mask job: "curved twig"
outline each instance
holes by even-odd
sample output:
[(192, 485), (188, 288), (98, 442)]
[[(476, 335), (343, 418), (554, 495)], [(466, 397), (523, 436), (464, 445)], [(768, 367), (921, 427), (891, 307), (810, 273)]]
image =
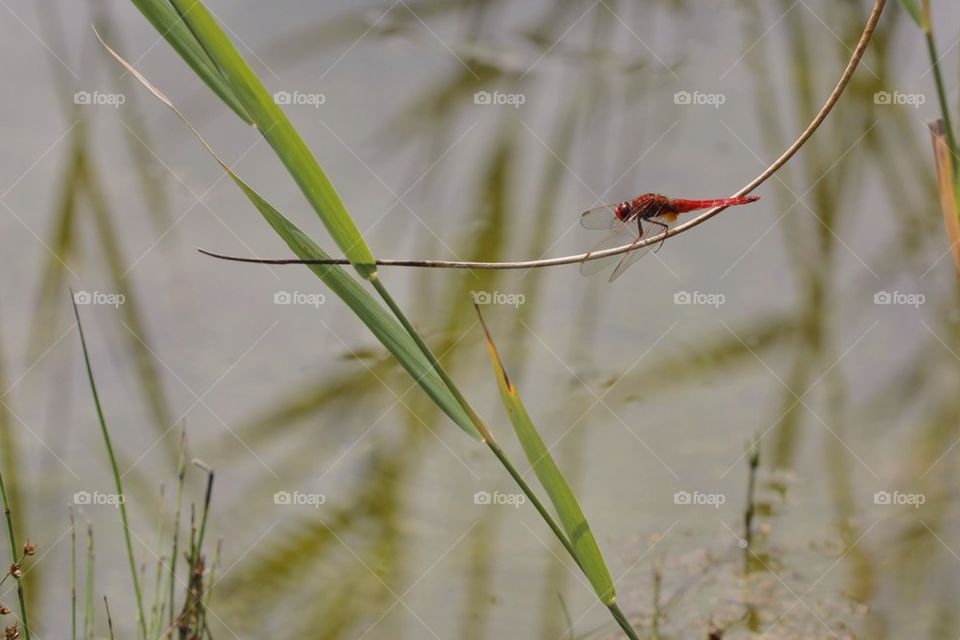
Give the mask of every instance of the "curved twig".
[[(377, 266), (471, 269), (524, 269), (548, 267), (572, 264), (621, 254), (660, 242), (667, 238), (684, 232), (709, 220), (728, 207), (714, 207), (686, 222), (669, 229), (663, 233), (628, 244), (606, 250), (547, 259), (516, 261), (486, 262), (441, 260), (395, 259), (376, 260)], [(872, 37), (887, 0), (876, 0), (856, 48), (835, 87), (815, 117), (792, 145), (764, 171), (753, 180), (730, 197), (738, 197), (747, 195), (771, 177), (792, 158), (817, 130), (832, 110), (845, 90), (860, 62)], [(247, 258), (216, 253), (198, 248), (200, 253), (223, 260), (272, 265), (309, 264), (346, 265), (350, 262), (343, 258), (305, 260), (299, 259), (273, 259)]]

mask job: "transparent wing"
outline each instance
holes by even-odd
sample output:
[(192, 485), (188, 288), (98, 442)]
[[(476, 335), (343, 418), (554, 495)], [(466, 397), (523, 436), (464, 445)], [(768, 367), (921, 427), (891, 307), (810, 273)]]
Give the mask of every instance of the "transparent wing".
[(598, 259), (590, 260), (590, 255), (604, 250), (634, 243), (638, 238), (638, 229), (635, 221), (625, 224), (614, 217), (613, 223), (608, 223), (609, 232), (601, 241), (594, 246), (580, 266), (581, 275), (589, 276), (604, 271), (625, 256), (619, 254)]
[[(658, 248), (659, 243), (651, 245), (646, 245), (623, 254), (619, 262), (610, 277), (609, 281), (611, 283), (624, 273), (627, 269), (644, 255), (652, 248)], [(641, 223), (643, 230), (643, 234), (635, 238), (638, 243), (642, 239), (655, 236), (665, 231), (666, 227), (643, 219)]]
[(581, 214), (581, 223), (584, 228), (592, 230), (606, 230), (611, 229), (614, 223), (619, 221), (615, 214), (615, 205), (604, 205), (586, 211)]

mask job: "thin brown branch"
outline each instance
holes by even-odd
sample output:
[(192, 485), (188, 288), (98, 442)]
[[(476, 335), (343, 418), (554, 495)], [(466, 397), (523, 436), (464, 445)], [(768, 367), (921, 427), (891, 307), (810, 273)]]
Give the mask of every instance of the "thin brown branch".
[[(491, 262), (439, 260), (395, 259), (376, 260), (378, 266), (469, 269), (525, 269), (549, 267), (580, 263), (584, 261), (604, 258), (660, 243), (665, 239), (687, 231), (709, 220), (728, 207), (715, 207), (658, 235), (606, 250), (547, 259)], [(738, 197), (749, 194), (780, 170), (802, 147), (828, 116), (846, 89), (864, 54), (876, 28), (886, 0), (876, 0), (862, 33), (859, 42), (838, 82), (815, 117), (790, 147), (757, 177), (731, 196)], [(276, 265), (307, 264), (346, 265), (349, 261), (342, 258), (304, 260), (300, 259), (270, 259), (237, 257), (199, 249), (203, 254), (220, 259), (239, 262)]]

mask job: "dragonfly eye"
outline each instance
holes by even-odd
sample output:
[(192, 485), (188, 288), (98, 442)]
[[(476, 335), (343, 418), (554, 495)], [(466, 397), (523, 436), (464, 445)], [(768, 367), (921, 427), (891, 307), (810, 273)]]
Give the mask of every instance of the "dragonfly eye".
[(615, 213), (618, 219), (623, 220), (626, 218), (629, 213), (631, 207), (629, 202), (625, 201), (616, 206)]

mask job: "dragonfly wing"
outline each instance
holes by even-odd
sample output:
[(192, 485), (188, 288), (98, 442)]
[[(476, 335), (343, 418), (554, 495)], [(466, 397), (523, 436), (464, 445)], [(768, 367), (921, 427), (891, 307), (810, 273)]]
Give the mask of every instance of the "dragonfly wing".
[[(623, 255), (610, 277), (611, 283), (623, 274), (627, 269), (644, 255), (652, 248), (656, 248), (659, 243), (644, 245)], [(665, 231), (667, 228), (646, 220), (642, 221), (643, 235), (636, 239), (637, 242), (645, 238), (653, 237)]]
[(619, 222), (615, 213), (615, 207), (612, 205), (604, 205), (599, 207), (588, 210), (581, 214), (581, 223), (584, 228), (592, 230), (609, 230), (615, 222)]
[(592, 254), (617, 247), (631, 244), (638, 239), (638, 231), (635, 222), (627, 224), (615, 219), (613, 226), (608, 224), (609, 232), (599, 243), (592, 248), (587, 257), (580, 265), (581, 274), (588, 276), (593, 275), (607, 269), (623, 257), (619, 254), (591, 260), (589, 259)]
[(650, 250), (650, 244), (633, 250), (620, 256), (620, 260), (610, 277), (609, 282), (612, 282), (618, 278), (636, 261)]

